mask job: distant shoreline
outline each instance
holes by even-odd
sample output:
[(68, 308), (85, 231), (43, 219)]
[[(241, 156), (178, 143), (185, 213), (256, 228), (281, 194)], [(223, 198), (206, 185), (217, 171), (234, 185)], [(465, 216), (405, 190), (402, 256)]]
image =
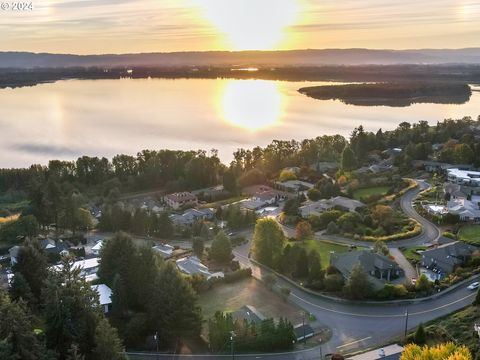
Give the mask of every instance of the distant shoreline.
[(408, 82), (396, 83), (389, 83), (330, 85), (306, 87), (297, 90), (301, 93), (312, 98), (322, 100), (339, 100), (346, 104), (361, 106), (387, 106), (402, 107), (409, 106), (415, 103), (458, 104), (466, 103), (470, 98), (472, 91), (468, 84), (453, 83), (423, 82)]

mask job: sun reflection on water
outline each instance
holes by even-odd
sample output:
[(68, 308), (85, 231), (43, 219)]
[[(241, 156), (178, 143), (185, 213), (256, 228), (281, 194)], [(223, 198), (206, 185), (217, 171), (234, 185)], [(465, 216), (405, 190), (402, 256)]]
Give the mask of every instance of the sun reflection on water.
[(254, 131), (269, 127), (280, 122), (284, 111), (285, 103), (285, 99), (281, 92), (277, 83), (272, 81), (254, 80), (230, 80), (222, 90), (220, 98), (220, 106), (223, 119), (238, 127)]

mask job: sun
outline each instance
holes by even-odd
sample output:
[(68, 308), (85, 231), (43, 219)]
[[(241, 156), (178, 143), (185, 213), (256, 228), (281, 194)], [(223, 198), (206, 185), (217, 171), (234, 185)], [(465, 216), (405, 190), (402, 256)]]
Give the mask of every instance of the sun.
[(284, 38), (287, 27), (295, 22), (298, 10), (297, 0), (194, 0), (200, 7), (206, 19), (212, 24), (224, 35), (229, 46), (234, 50), (265, 50), (272, 49), (279, 45)]
[(277, 83), (269, 81), (257, 80), (230, 80), (225, 87), (222, 92), (219, 103), (222, 117), (227, 121), (234, 125), (248, 130), (255, 131), (269, 127), (278, 122), (282, 116), (285, 103)]

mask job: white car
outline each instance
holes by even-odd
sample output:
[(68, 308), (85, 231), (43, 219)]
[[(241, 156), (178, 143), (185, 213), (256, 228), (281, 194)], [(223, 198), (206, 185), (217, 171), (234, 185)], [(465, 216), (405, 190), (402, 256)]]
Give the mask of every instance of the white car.
[(478, 288), (480, 284), (479, 282), (475, 282), (471, 284), (467, 287), (467, 289), (472, 290), (474, 290)]

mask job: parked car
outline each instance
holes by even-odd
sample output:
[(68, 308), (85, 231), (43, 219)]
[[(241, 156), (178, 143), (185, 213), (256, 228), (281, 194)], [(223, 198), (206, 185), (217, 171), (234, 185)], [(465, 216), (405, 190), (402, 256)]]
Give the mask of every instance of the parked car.
[(475, 282), (471, 284), (467, 287), (467, 289), (472, 290), (474, 290), (478, 288), (480, 284), (479, 282)]

